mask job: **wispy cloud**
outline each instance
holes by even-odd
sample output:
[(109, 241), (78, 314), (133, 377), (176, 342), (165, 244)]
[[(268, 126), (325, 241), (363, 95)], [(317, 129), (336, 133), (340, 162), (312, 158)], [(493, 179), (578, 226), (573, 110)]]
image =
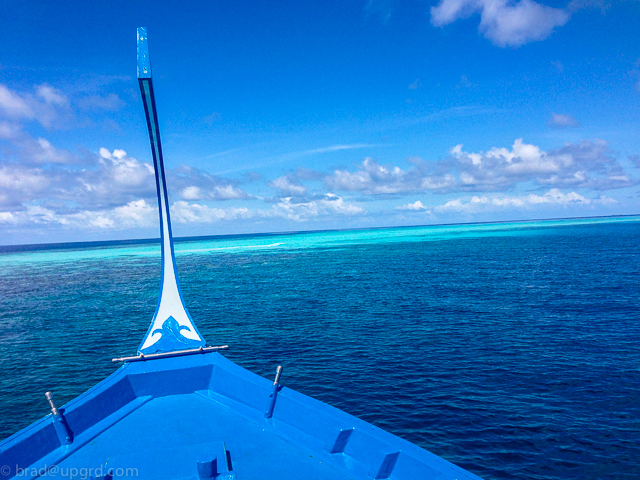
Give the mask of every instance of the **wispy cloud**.
[(219, 152), (202, 157), (198, 159), (201, 160), (213, 158), (230, 154), (239, 151), (244, 150), (248, 147), (239, 147), (237, 148), (230, 149), (220, 152)]
[(573, 117), (569, 115), (560, 114), (552, 113), (551, 117), (548, 119), (547, 124), (554, 128), (572, 128), (579, 127), (580, 123)]
[(422, 85), (419, 80), (420, 79), (416, 79), (415, 81), (411, 83), (408, 87), (410, 90), (414, 90), (418, 89)]
[(340, 144), (308, 150), (298, 151), (285, 154), (281, 157), (292, 158), (296, 158), (338, 151), (369, 148), (377, 148), (390, 146), (390, 144), (379, 144), (359, 143), (354, 144)]
[(60, 91), (47, 85), (40, 85), (35, 87), (33, 92), (19, 92), (8, 88), (7, 86), (0, 84), (0, 116), (13, 120), (24, 121), (29, 121), (34, 120), (38, 122), (43, 126), (47, 128), (61, 128), (61, 120), (69, 118), (71, 115), (69, 99)]
[(115, 93), (111, 93), (106, 95), (93, 95), (80, 98), (77, 103), (79, 107), (84, 110), (98, 110), (117, 111), (125, 106), (125, 102)]
[(365, 7), (365, 12), (369, 15), (375, 15), (379, 17), (385, 23), (389, 21), (391, 17), (393, 9), (393, 0), (368, 0), (368, 1)]

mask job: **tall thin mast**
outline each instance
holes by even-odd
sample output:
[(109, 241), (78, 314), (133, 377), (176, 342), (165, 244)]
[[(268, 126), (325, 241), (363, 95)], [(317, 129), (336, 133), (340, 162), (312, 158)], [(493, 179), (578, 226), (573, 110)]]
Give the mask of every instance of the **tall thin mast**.
[(138, 65), (138, 79), (145, 111), (154, 165), (159, 209), (162, 256), (162, 268), (160, 294), (155, 314), (149, 330), (138, 349), (139, 353), (147, 354), (180, 350), (205, 346), (205, 342), (195, 326), (185, 306), (180, 289), (175, 260), (167, 192), (160, 136), (153, 87), (146, 28), (140, 27), (137, 31)]

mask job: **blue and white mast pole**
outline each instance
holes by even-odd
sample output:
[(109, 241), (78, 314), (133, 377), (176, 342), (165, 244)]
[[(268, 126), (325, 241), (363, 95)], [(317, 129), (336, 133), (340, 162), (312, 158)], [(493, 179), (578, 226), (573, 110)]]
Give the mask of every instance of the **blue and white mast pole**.
[(138, 350), (142, 355), (204, 347), (206, 343), (195, 326), (186, 308), (180, 289), (176, 267), (162, 151), (153, 87), (146, 28), (137, 28), (138, 74), (138, 79), (145, 111), (154, 165), (159, 208), (162, 258), (162, 268), (160, 294), (153, 321)]

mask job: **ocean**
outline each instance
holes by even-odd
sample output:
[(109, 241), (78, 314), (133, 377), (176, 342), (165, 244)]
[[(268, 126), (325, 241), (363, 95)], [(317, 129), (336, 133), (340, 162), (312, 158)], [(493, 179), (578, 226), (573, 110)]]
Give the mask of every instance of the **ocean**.
[[(211, 345), (230, 345), (223, 355), (258, 374), (272, 379), (277, 365), (284, 365), (283, 384), (348, 412), (408, 440), (487, 479), (640, 479), (640, 217), (607, 218), (318, 232), (187, 239), (176, 243), (177, 263), (186, 304), (201, 333)], [(6, 438), (49, 412), (44, 392), (52, 389), (60, 406), (91, 387), (117, 369), (110, 358), (134, 354), (149, 325), (156, 306), (160, 276), (159, 242), (125, 242), (0, 248), (0, 438)]]

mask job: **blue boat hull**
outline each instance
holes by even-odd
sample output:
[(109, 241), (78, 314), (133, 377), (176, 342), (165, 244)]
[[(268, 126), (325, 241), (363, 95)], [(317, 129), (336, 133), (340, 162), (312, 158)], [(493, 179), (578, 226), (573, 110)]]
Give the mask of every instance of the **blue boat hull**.
[[(235, 364), (218, 353), (208, 353), (127, 363), (105, 380), (60, 409), (61, 416), (49, 415), (0, 443), (0, 465), (9, 466), (0, 472), (0, 478), (52, 478), (216, 479), (220, 480), (247, 479), (475, 479), (479, 478), (413, 444), (328, 405), (287, 388), (281, 388)], [(67, 446), (63, 435), (57, 417), (64, 419), (70, 442)]]

